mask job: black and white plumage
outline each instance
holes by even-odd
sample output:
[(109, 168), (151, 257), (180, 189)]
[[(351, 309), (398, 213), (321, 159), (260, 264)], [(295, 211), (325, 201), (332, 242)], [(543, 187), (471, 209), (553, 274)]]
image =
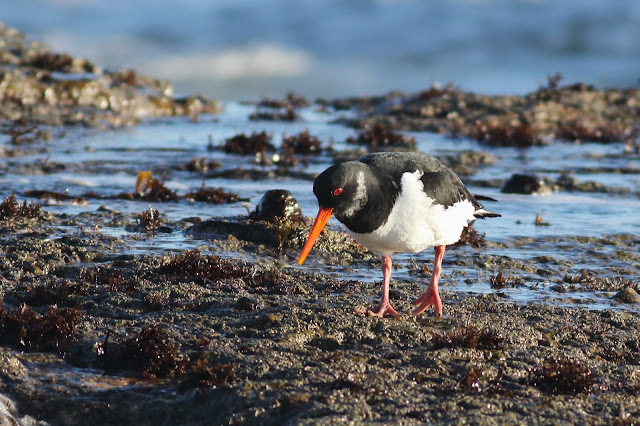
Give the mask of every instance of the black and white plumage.
[(298, 262), (302, 264), (329, 218), (333, 215), (346, 226), (349, 234), (364, 247), (382, 256), (383, 272), (383, 288), (382, 301), (376, 310), (365, 312), (381, 317), (388, 313), (396, 318), (400, 316), (390, 305), (388, 296), (391, 271), (391, 255), (400, 252), (419, 252), (429, 247), (435, 247), (436, 253), (433, 277), (430, 287), (415, 303), (419, 306), (412, 312), (417, 315), (433, 304), (438, 315), (443, 311), (438, 291), (438, 283), (445, 246), (459, 241), (463, 228), (476, 218), (496, 217), (501, 215), (486, 210), (467, 189), (457, 175), (434, 157), (418, 153), (376, 153), (364, 156), (357, 161), (344, 162), (331, 166), (317, 177), (314, 183), (314, 191), (319, 203), (318, 215)]

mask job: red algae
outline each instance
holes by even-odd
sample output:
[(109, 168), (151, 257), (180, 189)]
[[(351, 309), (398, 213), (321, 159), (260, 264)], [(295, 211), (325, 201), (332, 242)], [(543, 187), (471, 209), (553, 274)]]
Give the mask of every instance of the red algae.
[(26, 200), (21, 204), (16, 200), (14, 195), (11, 194), (0, 203), (0, 220), (7, 220), (7, 219), (23, 217), (32, 218), (39, 217), (42, 205), (35, 205), (32, 203), (27, 204)]
[(554, 358), (544, 360), (540, 366), (534, 368), (529, 371), (528, 382), (544, 390), (554, 394), (559, 392), (564, 393), (591, 393), (593, 387), (595, 383), (595, 378), (590, 369), (578, 361), (567, 358), (558, 359)]
[(49, 306), (45, 313), (39, 314), (31, 307), (25, 304), (14, 310), (6, 310), (0, 298), (0, 341), (22, 350), (54, 352), (63, 356), (75, 339), (76, 329), (82, 317), (81, 311), (74, 308), (58, 308), (54, 305)]
[(255, 132), (248, 136), (242, 133), (227, 139), (226, 139), (222, 148), (224, 152), (234, 154), (245, 155), (249, 155), (268, 151), (273, 152), (275, 151), (275, 147), (271, 142), (271, 137), (267, 132), (263, 131), (259, 133)]
[(465, 327), (458, 327), (448, 332), (432, 332), (432, 342), (434, 349), (457, 347), (485, 349), (489, 349), (502, 348), (504, 341), (504, 337), (499, 333), (494, 331), (481, 328), (471, 325)]

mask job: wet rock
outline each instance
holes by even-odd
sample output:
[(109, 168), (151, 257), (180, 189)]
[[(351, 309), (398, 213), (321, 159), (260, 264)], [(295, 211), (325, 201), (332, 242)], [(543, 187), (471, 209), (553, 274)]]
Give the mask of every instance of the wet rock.
[(249, 119), (255, 121), (261, 120), (264, 121), (294, 121), (299, 117), (295, 109), (292, 105), (288, 105), (283, 108), (260, 108), (258, 104), (255, 112), (249, 115)]
[(276, 326), (280, 323), (281, 319), (279, 315), (268, 313), (266, 313), (253, 320), (248, 323), (248, 327), (253, 328), (260, 329), (264, 329)]
[(219, 168), (223, 165), (220, 162), (203, 158), (194, 157), (194, 158), (185, 164), (180, 167), (181, 170), (186, 170), (192, 172), (206, 172), (210, 170), (214, 170)]
[(28, 415), (20, 417), (15, 402), (5, 395), (0, 394), (0, 424), (3, 426), (23, 425), (36, 426), (44, 426), (49, 424), (43, 421), (39, 421)]
[[(492, 422), (497, 414), (519, 424), (530, 418), (541, 423), (562, 419), (577, 425), (618, 419), (618, 401), (627, 398), (626, 411), (636, 416), (637, 384), (628, 380), (637, 363), (638, 342), (638, 317), (628, 312), (569, 309), (546, 304), (518, 304), (495, 295), (446, 297), (447, 316), (440, 319), (406, 316), (404, 321), (373, 319), (353, 313), (362, 300), (356, 294), (372, 301), (378, 297), (379, 285), (354, 279), (338, 280), (329, 275), (306, 272), (264, 254), (264, 247), (234, 246), (243, 259), (213, 265), (216, 259), (210, 255), (162, 256), (154, 252), (121, 258), (106, 265), (83, 264), (73, 261), (52, 271), (65, 277), (66, 289), (57, 281), (51, 290), (76, 290), (68, 298), (78, 302), (87, 318), (78, 328), (82, 335), (79, 346), (63, 359), (54, 354), (28, 353), (14, 355), (7, 349), (0, 352), (4, 391), (16, 404), (15, 419), (26, 413), (55, 424), (81, 424), (87, 411), (97, 413), (103, 424), (126, 422), (199, 422), (205, 416), (217, 423), (243, 422), (282, 423), (299, 415), (331, 423), (347, 412), (360, 422), (370, 421), (414, 423), (419, 418), (461, 422), (473, 415), (481, 422)], [(14, 223), (4, 225), (3, 271), (23, 270), (22, 258), (42, 264), (41, 256), (64, 265), (64, 256), (50, 252), (33, 237), (20, 241), (21, 225)], [(588, 240), (573, 238), (568, 242), (594, 260), (594, 245), (628, 251), (637, 245), (637, 237), (625, 235)], [(3, 276), (5, 303), (15, 307), (35, 296), (33, 288), (47, 283)], [(98, 233), (90, 238), (72, 235), (56, 240), (56, 252), (75, 253), (87, 248), (109, 251)], [(335, 269), (355, 248), (344, 242), (332, 251), (318, 250), (318, 256)], [(242, 217), (233, 225), (259, 234), (271, 232), (279, 226)], [(525, 274), (522, 263), (492, 258), (492, 271), (504, 268), (506, 275)], [(93, 212), (64, 220), (74, 231), (106, 214)], [(41, 229), (61, 222), (45, 217), (33, 224), (43, 241), (51, 237)], [(392, 283), (400, 296), (415, 292), (415, 283), (399, 280)], [(362, 413), (349, 410), (366, 396), (371, 409)], [(537, 240), (541, 250), (558, 246), (557, 239)], [(293, 224), (292, 228), (306, 238), (309, 226)], [(405, 296), (397, 301), (399, 308), (411, 309)], [(563, 396), (549, 405), (550, 393), (563, 392)], [(590, 276), (585, 273), (571, 281), (581, 285)], [(460, 251), (459, 258), (485, 255)], [(296, 285), (309, 289), (306, 294), (292, 290)], [(136, 285), (128, 291), (116, 282)], [(488, 399), (493, 407), (491, 413), (484, 412)], [(566, 410), (570, 405), (582, 407), (577, 411)], [(217, 232), (229, 230), (219, 222)], [(450, 410), (445, 417), (440, 410), (445, 406)], [(173, 257), (173, 268), (164, 268)], [(328, 233), (325, 248), (334, 234)], [(394, 393), (384, 391), (393, 384)]]
[(341, 344), (336, 338), (332, 337), (321, 337), (313, 339), (309, 343), (309, 344), (320, 349), (324, 351), (334, 351), (340, 348)]
[(82, 59), (72, 57), (64, 53), (52, 52), (43, 44), (31, 41), (22, 34), (0, 23), (0, 73), (2, 77), (0, 96), (5, 101), (0, 104), (0, 114), (10, 122), (20, 125), (1, 129), (2, 133), (12, 134), (12, 141), (17, 142), (25, 137), (21, 128), (30, 130), (26, 137), (37, 139), (46, 139), (46, 134), (38, 130), (39, 125), (79, 125), (93, 127), (119, 127), (138, 123), (142, 118), (181, 115), (196, 117), (202, 113), (216, 113), (222, 109), (217, 102), (198, 97), (176, 99), (172, 97), (172, 89), (169, 84), (140, 74), (132, 70), (102, 68)]
[(278, 239), (278, 231), (279, 227), (267, 223), (248, 221), (244, 218), (232, 218), (223, 220), (215, 219), (205, 220), (195, 224), (187, 229), (186, 233), (193, 236), (203, 238), (219, 237), (226, 238), (231, 235), (239, 240), (272, 246), (280, 246)]
[[(279, 248), (302, 248), (310, 232), (310, 225), (290, 221), (274, 224), (264, 221), (254, 221), (244, 217), (234, 217), (225, 219), (216, 219), (204, 220), (186, 229), (186, 233), (197, 238), (227, 238), (231, 235), (237, 240)], [(324, 229), (315, 245), (314, 250), (322, 252), (341, 252), (344, 257), (348, 256), (348, 252), (357, 252), (361, 257), (364, 253), (349, 236), (342, 232)]]
[(16, 357), (12, 353), (9, 349), (4, 347), (0, 347), (0, 375), (7, 379), (15, 379), (24, 376), (27, 370), (21, 361)]
[(255, 299), (249, 297), (243, 296), (238, 299), (234, 304), (234, 308), (244, 311), (249, 311), (258, 310), (262, 308), (261, 304)]
[(531, 194), (544, 194), (551, 193), (551, 189), (546, 182), (535, 174), (527, 174), (515, 173), (506, 181), (501, 189), (501, 193)]
[(560, 189), (568, 191), (585, 192), (611, 193), (624, 194), (630, 192), (629, 188), (619, 187), (608, 187), (599, 182), (591, 181), (579, 182), (579, 180), (565, 172), (558, 177), (555, 183)]
[(278, 189), (276, 190), (267, 190), (253, 212), (248, 216), (253, 220), (261, 220), (274, 223), (284, 220), (288, 220), (296, 222), (306, 222), (297, 200), (292, 195), (289, 191)]
[(616, 293), (613, 297), (614, 299), (621, 303), (632, 304), (640, 303), (640, 295), (632, 288), (628, 287)]
[(470, 150), (466, 150), (456, 154), (439, 157), (440, 162), (441, 161), (453, 170), (457, 175), (470, 175), (476, 172), (479, 167), (490, 165), (495, 163), (495, 156), (489, 153)]
[(399, 130), (428, 131), (458, 136), (462, 135), (491, 145), (525, 147), (552, 143), (556, 139), (605, 142), (623, 142), (637, 126), (637, 106), (640, 102), (640, 88), (598, 90), (583, 84), (560, 86), (555, 76), (549, 78), (549, 85), (523, 96), (511, 95), (489, 96), (471, 92), (465, 92), (450, 85), (443, 87), (436, 86), (417, 94), (394, 92), (387, 95), (334, 100), (330, 105), (343, 109), (348, 107), (357, 108), (361, 114), (359, 118), (341, 120), (345, 123), (361, 129), (371, 125), (392, 126)]

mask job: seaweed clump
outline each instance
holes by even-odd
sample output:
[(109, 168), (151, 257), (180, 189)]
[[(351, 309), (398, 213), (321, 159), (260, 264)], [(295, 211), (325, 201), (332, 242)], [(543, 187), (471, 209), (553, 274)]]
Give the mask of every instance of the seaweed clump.
[(423, 90), (418, 93), (417, 98), (421, 101), (428, 101), (435, 98), (439, 98), (453, 94), (459, 90), (452, 83), (448, 83), (443, 87), (439, 84), (435, 84), (428, 88)]
[(515, 287), (522, 286), (526, 283), (522, 277), (512, 276), (505, 276), (503, 271), (499, 271), (496, 275), (490, 278), (491, 289), (500, 289), (508, 287)]
[(629, 288), (635, 291), (640, 291), (640, 285), (638, 281), (631, 280), (620, 277), (607, 277), (601, 278), (594, 275), (589, 275), (586, 269), (582, 269), (579, 274), (569, 275), (562, 276), (563, 282), (572, 286), (570, 290), (577, 290), (576, 284), (579, 284), (581, 289), (592, 291), (619, 291)]
[(460, 238), (454, 245), (455, 246), (469, 245), (474, 248), (486, 247), (487, 244), (485, 240), (486, 233), (479, 234), (475, 228), (473, 227), (473, 223), (470, 223), (467, 227), (463, 228)]
[(603, 126), (598, 123), (594, 123), (590, 121), (574, 119), (562, 123), (558, 131), (557, 136), (559, 138), (571, 141), (587, 141), (604, 143), (614, 141), (621, 141), (625, 139), (625, 131), (624, 126), (620, 123), (614, 123)]
[(544, 143), (542, 139), (535, 128), (527, 123), (520, 123), (516, 125), (493, 118), (477, 121), (474, 130), (470, 136), (480, 142), (486, 143), (493, 146), (514, 146), (524, 148)]
[[(74, 205), (86, 205), (86, 199), (83, 197), (77, 197), (64, 193), (52, 191), (44, 190), (28, 190), (24, 192), (24, 195), (31, 197), (36, 197), (43, 201), (46, 200), (52, 200), (55, 202), (60, 202), (67, 201)], [(90, 192), (89, 195), (93, 195)]]
[(80, 281), (84, 283), (103, 286), (108, 288), (109, 291), (122, 291), (128, 293), (136, 292), (139, 284), (139, 277), (135, 275), (127, 277), (119, 270), (113, 270), (97, 268), (90, 271), (83, 271), (80, 276)]
[(459, 347), (476, 349), (499, 349), (503, 347), (504, 343), (504, 337), (498, 332), (477, 327), (469, 324), (466, 328), (462, 327), (458, 327), (452, 331), (440, 333), (436, 332), (432, 332), (432, 341), (434, 349)]
[(535, 367), (529, 371), (528, 380), (530, 384), (552, 393), (563, 392), (590, 393), (595, 382), (595, 378), (589, 368), (577, 361), (566, 358), (562, 359), (557, 359), (553, 358), (544, 360), (540, 366)]
[(295, 135), (284, 137), (282, 144), (283, 150), (291, 150), (296, 154), (308, 155), (313, 154), (320, 154), (322, 150), (321, 146), (322, 144), (319, 138), (310, 134), (308, 129), (305, 130)]
[(217, 169), (221, 167), (221, 163), (217, 161), (212, 160), (208, 160), (204, 158), (199, 158), (197, 156), (179, 168), (182, 170), (193, 172), (208, 172), (206, 171)]
[[(9, 144), (17, 146), (33, 142), (38, 139), (39, 136), (45, 136), (43, 131), (38, 132), (38, 125), (31, 123), (29, 123), (27, 119), (22, 118), (11, 122), (3, 123), (0, 127), (0, 132), (6, 134), (10, 137)], [(46, 139), (46, 136), (41, 138)]]
[(195, 387), (204, 388), (214, 388), (225, 384), (230, 385), (236, 381), (235, 366), (234, 364), (219, 364), (211, 367), (207, 359), (200, 359), (193, 365), (192, 365), (190, 370), (185, 374), (186, 378), (181, 383), (181, 388), (191, 388)]
[(309, 102), (305, 99), (293, 93), (288, 93), (283, 100), (277, 100), (265, 98), (256, 104), (256, 111), (249, 116), (249, 120), (288, 121), (294, 121), (299, 117), (295, 109), (308, 106)]
[(149, 208), (139, 214), (138, 219), (138, 228), (146, 230), (154, 230), (160, 227), (162, 220), (160, 213), (157, 209), (154, 210), (150, 205)]
[(105, 338), (104, 342), (96, 346), (98, 357), (105, 370), (129, 370), (141, 372), (144, 377), (151, 379), (169, 377), (173, 375), (182, 375), (189, 361), (188, 356), (180, 354), (179, 347), (171, 341), (169, 334), (157, 325), (152, 326), (144, 326), (137, 335), (120, 341), (114, 344), (109, 342), (110, 332)]
[(238, 194), (227, 192), (222, 188), (206, 188), (203, 182), (202, 187), (196, 191), (189, 192), (182, 197), (186, 199), (201, 202), (205, 202), (214, 204), (233, 203), (241, 200)]
[(279, 100), (270, 98), (263, 98), (257, 105), (261, 107), (270, 108), (284, 108), (288, 106), (291, 106), (295, 108), (301, 108), (306, 107), (310, 105), (308, 100), (303, 97), (296, 94), (292, 92), (288, 92), (283, 100)]
[[(27, 60), (27, 64), (33, 67), (45, 70), (62, 72), (69, 73), (79, 70), (74, 69), (74, 58), (69, 55), (64, 53), (46, 52), (41, 52)], [(83, 64), (84, 72), (93, 72), (91, 64), (87, 62)]]
[(222, 148), (224, 152), (232, 154), (247, 155), (268, 152), (275, 152), (276, 148), (271, 142), (271, 136), (265, 131), (258, 133), (254, 132), (248, 136), (243, 133), (237, 135), (230, 138), (226, 139)]
[(75, 339), (76, 327), (81, 319), (81, 311), (74, 308), (64, 308), (60, 309), (55, 305), (50, 305), (45, 313), (40, 315), (30, 306), (23, 304), (16, 310), (8, 311), (4, 308), (2, 299), (0, 299), (0, 343), (9, 344), (21, 350), (49, 352), (55, 352), (63, 356)]
[(536, 216), (534, 220), (534, 225), (537, 226), (550, 226), (550, 222), (545, 220), (538, 214), (536, 214)]
[(274, 292), (286, 292), (287, 275), (274, 269), (257, 270), (253, 267), (225, 260), (215, 255), (202, 256), (199, 250), (195, 249), (173, 256), (156, 270), (157, 273), (167, 276), (181, 277), (203, 283), (225, 286), (224, 280), (233, 279), (242, 279), (233, 285), (243, 285), (246, 291), (253, 293)]
[(76, 295), (86, 293), (81, 284), (76, 284), (69, 280), (53, 280), (30, 287), (23, 299), (24, 302), (32, 306), (38, 307), (48, 305), (74, 306), (78, 304), (75, 298)]
[[(176, 192), (167, 188), (163, 182), (158, 179), (152, 177), (150, 171), (139, 172), (136, 183), (136, 195), (132, 198), (138, 198), (147, 201), (154, 201), (158, 202), (169, 201), (173, 201), (178, 199)], [(129, 198), (126, 193), (124, 198)]]
[(354, 374), (350, 372), (345, 375), (339, 377), (333, 381), (329, 383), (329, 388), (333, 390), (340, 390), (344, 389), (348, 390), (353, 393), (365, 393), (367, 390), (363, 384), (355, 379)]
[(206, 256), (202, 256), (199, 250), (195, 249), (173, 256), (166, 262), (157, 269), (158, 273), (192, 278), (205, 279), (221, 279), (237, 277), (250, 274), (247, 267), (235, 265), (214, 255)]
[(40, 205), (34, 205), (33, 203), (27, 204), (26, 200), (21, 204), (16, 200), (14, 195), (11, 194), (0, 203), (0, 220), (22, 217), (31, 218), (39, 217), (42, 206)]
[(346, 140), (347, 143), (352, 144), (365, 145), (372, 149), (384, 147), (397, 147), (409, 149), (414, 149), (416, 142), (415, 138), (395, 131), (391, 126), (381, 124), (377, 122), (367, 123), (364, 128), (358, 131), (357, 137), (348, 137)]
[(499, 395), (513, 397), (513, 391), (504, 388), (502, 381), (504, 373), (501, 368), (493, 378), (486, 377), (488, 373), (478, 366), (470, 366), (458, 381), (452, 381), (448, 380), (444, 382), (443, 390), (447, 393), (457, 393), (461, 392), (468, 393), (485, 394), (490, 396)]

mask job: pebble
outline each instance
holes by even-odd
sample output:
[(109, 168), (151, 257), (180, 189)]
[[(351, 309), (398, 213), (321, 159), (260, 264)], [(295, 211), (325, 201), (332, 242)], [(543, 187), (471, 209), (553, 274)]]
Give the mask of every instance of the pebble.
[(632, 287), (627, 287), (614, 295), (613, 298), (621, 303), (631, 304), (640, 303), (640, 296)]

